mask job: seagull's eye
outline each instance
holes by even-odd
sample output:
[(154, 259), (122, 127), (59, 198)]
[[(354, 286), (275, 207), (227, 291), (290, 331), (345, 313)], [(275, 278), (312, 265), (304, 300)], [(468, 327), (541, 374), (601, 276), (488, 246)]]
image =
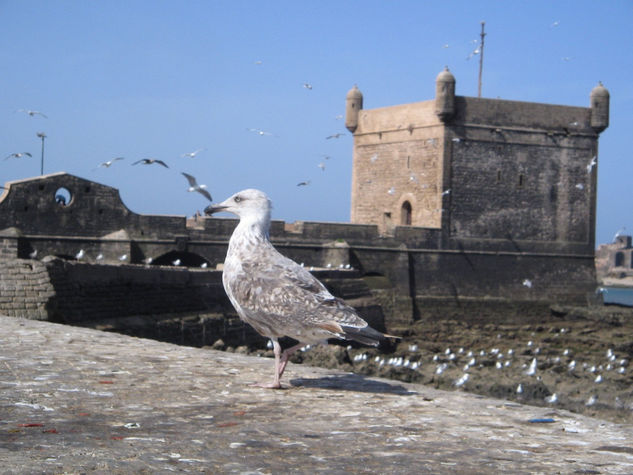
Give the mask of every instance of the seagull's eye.
[(236, 196), (234, 199), (234, 201), (239, 203), (242, 199), (240, 196)]

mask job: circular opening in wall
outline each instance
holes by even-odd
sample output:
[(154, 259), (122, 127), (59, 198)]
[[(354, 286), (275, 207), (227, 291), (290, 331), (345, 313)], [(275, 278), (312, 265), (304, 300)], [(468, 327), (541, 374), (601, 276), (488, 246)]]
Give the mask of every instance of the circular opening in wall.
[(64, 187), (60, 187), (55, 191), (54, 196), (55, 202), (59, 205), (63, 207), (68, 206), (72, 200), (72, 196), (71, 191)]

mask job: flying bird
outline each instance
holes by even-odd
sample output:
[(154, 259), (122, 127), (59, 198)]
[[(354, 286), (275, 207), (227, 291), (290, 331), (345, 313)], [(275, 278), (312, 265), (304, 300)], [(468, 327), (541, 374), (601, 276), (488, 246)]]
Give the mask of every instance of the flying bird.
[(592, 173), (591, 172), (594, 166), (596, 166), (597, 162), (597, 156), (593, 156), (591, 160), (587, 166), (586, 167), (588, 173)]
[(161, 165), (166, 168), (169, 168), (167, 164), (164, 161), (156, 159), (150, 158), (145, 158), (132, 163), (132, 165), (136, 165), (140, 163), (147, 165), (157, 164)]
[(39, 111), (33, 110), (23, 109), (19, 109), (15, 112), (23, 112), (27, 114), (32, 117), (36, 116), (37, 115), (41, 116), (44, 118), (48, 118), (46, 115)]
[(206, 184), (199, 185), (195, 177), (189, 174), (182, 172), (182, 175), (187, 179), (190, 186), (187, 192), (197, 192), (201, 194), (206, 197), (209, 201), (213, 201), (211, 195), (206, 189)]
[(347, 134), (343, 133), (335, 133), (337, 134), (333, 134), (326, 137), (326, 139), (333, 139), (331, 138), (337, 139), (342, 136), (344, 136)]
[(312, 85), (308, 83), (304, 83), (303, 86), (305, 88), (309, 90), (312, 90)]
[(301, 186), (306, 186), (310, 184), (311, 182), (310, 180), (306, 180), (306, 181), (299, 182), (297, 185), (298, 187)]
[(205, 150), (206, 150), (206, 148), (202, 148), (194, 151), (193, 152), (185, 153), (181, 155), (183, 158), (187, 157), (191, 158), (195, 158), (199, 153)]
[[(248, 323), (258, 332), (272, 341), (275, 358), (274, 377), (272, 383), (259, 385), (268, 388), (281, 388), (280, 381), (290, 355), (307, 344), (321, 343), (330, 338), (344, 339), (375, 346), (389, 336), (372, 329), (355, 311), (342, 300), (333, 296), (308, 270), (279, 253), (270, 242), (269, 233), (272, 205), (266, 194), (259, 190), (247, 189), (233, 195), (221, 203), (208, 206), (204, 213), (208, 215), (224, 211), (237, 215), (240, 220), (230, 239), (223, 271), (223, 283), (225, 290), (241, 319)], [(284, 336), (291, 337), (300, 343), (282, 351), (278, 339)]]
[(326, 166), (325, 163), (321, 162), (317, 165), (322, 171), (325, 171)]
[(108, 168), (116, 161), (122, 160), (125, 158), (123, 157), (116, 157), (116, 158), (106, 161), (100, 164), (97, 168), (103, 167)]
[(253, 128), (250, 128), (246, 130), (248, 130), (261, 136), (271, 136), (275, 135), (269, 132), (259, 129)]
[(19, 152), (17, 153), (13, 153), (4, 158), (4, 160), (8, 160), (10, 158), (21, 158), (24, 156), (32, 157), (32, 155), (28, 152)]

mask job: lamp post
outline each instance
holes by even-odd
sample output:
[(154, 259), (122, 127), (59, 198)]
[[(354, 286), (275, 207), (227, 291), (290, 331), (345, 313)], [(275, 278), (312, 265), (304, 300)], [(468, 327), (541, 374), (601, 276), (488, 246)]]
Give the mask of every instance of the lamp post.
[(44, 144), (46, 136), (47, 135), (43, 132), (39, 132), (35, 135), (37, 135), (37, 137), (41, 138), (42, 143), (41, 152), (41, 175), (45, 174), (44, 173)]

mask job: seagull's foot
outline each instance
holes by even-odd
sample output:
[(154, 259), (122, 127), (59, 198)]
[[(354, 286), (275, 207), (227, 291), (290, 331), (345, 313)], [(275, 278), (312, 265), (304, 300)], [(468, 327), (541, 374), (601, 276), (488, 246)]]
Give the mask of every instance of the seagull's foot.
[(273, 382), (271, 383), (255, 383), (248, 385), (251, 387), (255, 387), (269, 389), (284, 389), (282, 385), (278, 382)]

